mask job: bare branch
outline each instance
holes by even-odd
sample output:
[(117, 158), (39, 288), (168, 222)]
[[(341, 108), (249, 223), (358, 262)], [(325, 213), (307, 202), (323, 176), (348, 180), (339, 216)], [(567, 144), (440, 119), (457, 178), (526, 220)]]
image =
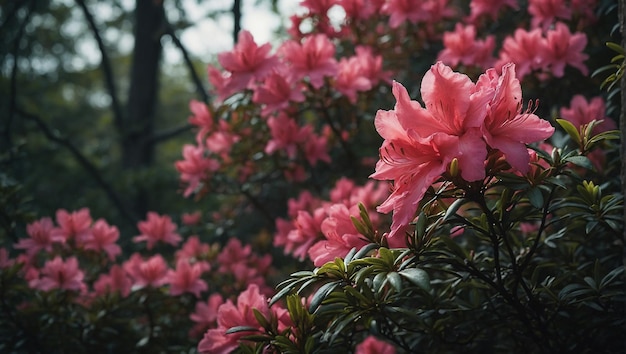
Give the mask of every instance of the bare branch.
[(194, 127), (190, 124), (187, 124), (167, 130), (154, 133), (148, 141), (149, 143), (154, 144), (158, 143), (162, 141), (167, 140), (182, 133), (186, 132), (192, 129)]
[(234, 26), (233, 31), (233, 43), (237, 43), (238, 39), (238, 35), (241, 29), (241, 22), (242, 14), (241, 9), (242, 5), (241, 4), (241, 0), (234, 0), (233, 9), (232, 8)]
[(166, 29), (166, 34), (169, 36), (180, 51), (182, 55), (186, 65), (189, 71), (190, 76), (196, 87), (197, 94), (201, 97), (205, 104), (209, 104), (210, 98), (202, 83), (200, 77), (196, 71), (190, 58), (188, 52), (184, 46), (176, 35), (172, 26), (164, 13), (164, 18)]
[(73, 156), (76, 160), (94, 179), (104, 191), (107, 196), (130, 226), (135, 226), (138, 218), (129, 211), (111, 185), (104, 180), (101, 173), (91, 162), (88, 158), (84, 156), (78, 148), (68, 140), (52, 130), (38, 115), (28, 112), (17, 106), (16, 112), (20, 115), (35, 122), (48, 139), (66, 148)]
[(111, 107), (113, 111), (115, 124), (119, 132), (121, 132), (123, 127), (123, 117), (122, 108), (120, 104), (114, 80), (114, 76), (108, 54), (103, 41), (96, 24), (93, 16), (83, 0), (76, 0), (77, 3), (82, 10), (96, 41), (101, 54), (101, 66), (104, 76), (106, 86), (110, 96), (111, 96)]

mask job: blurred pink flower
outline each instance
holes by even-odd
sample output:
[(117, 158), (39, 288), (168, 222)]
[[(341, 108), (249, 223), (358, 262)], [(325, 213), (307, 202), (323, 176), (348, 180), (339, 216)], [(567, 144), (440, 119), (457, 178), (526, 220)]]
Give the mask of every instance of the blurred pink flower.
[(63, 209), (56, 210), (56, 220), (59, 227), (54, 230), (55, 235), (62, 235), (67, 241), (74, 240), (76, 246), (82, 247), (84, 243), (91, 235), (91, 231), (90, 227), (92, 223), (92, 219), (88, 208), (84, 208), (70, 213)]
[[(200, 240), (198, 236), (194, 235), (195, 236), (190, 236), (180, 249), (176, 251), (175, 256), (176, 260), (184, 259), (190, 261), (195, 262), (206, 257), (210, 251), (211, 248), (209, 244), (203, 243)], [(209, 267), (208, 262), (206, 267)]]
[(321, 229), (325, 239), (317, 242), (309, 249), (308, 253), (315, 266), (318, 267), (338, 257), (343, 258), (354, 246), (358, 249), (364, 246), (370, 242), (357, 231), (351, 219), (351, 215), (359, 219), (359, 209), (355, 206), (350, 210), (343, 204), (334, 204), (328, 208), (328, 217), (322, 222)]
[(87, 250), (93, 250), (98, 252), (105, 251), (111, 261), (115, 260), (116, 256), (120, 254), (121, 250), (120, 246), (116, 243), (119, 238), (119, 229), (115, 226), (110, 226), (104, 219), (99, 219), (93, 224), (91, 237), (86, 240), (83, 247)]
[(225, 82), (225, 91), (239, 91), (248, 88), (252, 88), (255, 81), (264, 79), (278, 63), (278, 58), (274, 55), (270, 55), (271, 47), (269, 43), (259, 46), (255, 42), (251, 33), (246, 30), (242, 30), (238, 36), (238, 40), (232, 51), (218, 54), (218, 61), (224, 69), (232, 74)]
[(52, 251), (54, 243), (65, 244), (65, 237), (57, 232), (54, 232), (55, 228), (52, 220), (48, 217), (44, 217), (27, 225), (27, 233), (29, 237), (21, 239), (13, 246), (17, 249), (23, 249), (29, 257), (36, 255), (40, 250), (44, 250), (48, 252)]
[(268, 306), (267, 299), (260, 292), (258, 286), (253, 284), (238, 296), (236, 305), (230, 300), (220, 306), (217, 315), (217, 328), (208, 330), (198, 345), (198, 350), (200, 353), (223, 354), (228, 354), (238, 347), (238, 342), (241, 337), (254, 333), (254, 331), (239, 331), (235, 333), (225, 333), (231, 328), (239, 326), (247, 326), (255, 328), (261, 328), (256, 319), (252, 310), (256, 309), (268, 319), (273, 312)]
[(203, 180), (209, 176), (209, 172), (213, 172), (219, 169), (220, 165), (219, 161), (211, 158), (205, 157), (204, 147), (187, 144), (185, 144), (183, 148), (183, 160), (175, 161), (175, 166), (180, 175), (180, 180), (187, 186), (182, 194), (187, 197), (197, 190), (202, 183)]
[(515, 10), (519, 9), (518, 0), (472, 0), (470, 3), (470, 12), (469, 21), (472, 23), (476, 23), (481, 16), (488, 16), (492, 20), (497, 20), (499, 12), (505, 7), (509, 7)]
[(323, 85), (325, 76), (335, 76), (337, 72), (337, 63), (334, 57), (335, 53), (335, 46), (328, 37), (322, 34), (316, 34), (304, 38), (301, 43), (292, 40), (285, 42), (279, 50), (279, 52), (289, 64), (290, 69), (297, 79), (308, 77), (312, 86), (317, 89)]
[(495, 69), (490, 69), (478, 79), (477, 86), (482, 87), (490, 87), (495, 89), (495, 93), (489, 105), (489, 109), (482, 128), (484, 139), (491, 148), (498, 149), (504, 154), (507, 161), (513, 168), (523, 173), (528, 171), (530, 158), (525, 144), (542, 141), (552, 136), (554, 129), (549, 122), (540, 118), (529, 110), (522, 112), (522, 93), (519, 81), (516, 77), (514, 64), (507, 64), (502, 69), (502, 74), (498, 75)]
[(216, 323), (219, 306), (223, 304), (224, 300), (220, 294), (217, 293), (210, 295), (206, 302), (200, 301), (196, 302), (194, 312), (190, 314), (190, 318), (195, 324), (191, 331), (191, 336), (195, 337), (205, 332), (210, 327)]
[(300, 127), (295, 120), (286, 115), (285, 113), (281, 112), (275, 117), (268, 118), (267, 123), (268, 127), (270, 128), (271, 138), (267, 143), (264, 150), (266, 154), (270, 155), (279, 150), (284, 150), (287, 155), (290, 159), (294, 159), (297, 155), (298, 151), (298, 146), (306, 141), (312, 133), (313, 128), (309, 125)]
[(304, 101), (305, 97), (303, 93), (303, 86), (295, 80), (284, 70), (274, 70), (261, 84), (255, 87), (252, 99), (255, 103), (265, 105), (260, 113), (264, 116), (268, 116), (287, 108), (290, 102), (300, 102)]
[(515, 63), (518, 78), (522, 79), (534, 70), (541, 68), (542, 64), (542, 58), (538, 49), (543, 48), (545, 40), (540, 29), (535, 29), (529, 32), (521, 28), (515, 30), (513, 37), (509, 36), (504, 39), (498, 62), (494, 65), (499, 68), (510, 62)]
[(122, 297), (126, 297), (130, 294), (132, 283), (131, 279), (128, 276), (126, 271), (120, 265), (113, 265), (108, 274), (101, 274), (94, 284), (93, 287), (96, 294), (101, 295), (109, 293), (119, 292)]
[(438, 59), (447, 65), (455, 67), (460, 64), (468, 66), (477, 66), (484, 69), (492, 66), (495, 60), (492, 54), (495, 48), (495, 36), (489, 36), (484, 40), (476, 40), (476, 28), (472, 25), (465, 26), (461, 23), (457, 23), (454, 32), (445, 32), (443, 36), (444, 49), (438, 54)]
[(0, 251), (0, 269), (8, 268), (14, 264), (14, 260), (10, 259), (9, 254), (6, 248), (1, 246)]
[(552, 74), (556, 77), (563, 77), (565, 66), (570, 65), (578, 69), (584, 75), (588, 75), (588, 70), (584, 62), (589, 56), (583, 52), (587, 44), (587, 36), (583, 33), (578, 33), (572, 34), (567, 26), (560, 22), (556, 24), (555, 29), (548, 31), (541, 51), (545, 62), (544, 65), (549, 67)]
[(572, 10), (566, 2), (565, 0), (529, 0), (528, 7), (528, 13), (532, 16), (531, 23), (532, 28), (540, 28), (545, 31), (552, 25), (557, 18), (564, 20), (569, 20), (572, 16)]
[(29, 282), (29, 287), (37, 289), (47, 291), (54, 289), (69, 290), (78, 291), (82, 292), (86, 291), (86, 286), (83, 281), (84, 273), (80, 270), (77, 258), (75, 257), (70, 257), (64, 262), (60, 256), (57, 256), (52, 260), (47, 261), (44, 266), (40, 271), (39, 278), (34, 279)]
[(370, 335), (363, 341), (356, 346), (355, 350), (355, 354), (395, 354), (397, 349), (391, 344), (376, 338), (376, 337)]
[(337, 75), (334, 84), (335, 89), (347, 97), (352, 104), (355, 104), (357, 100), (357, 92), (362, 92), (371, 89), (372, 83), (366, 75), (361, 64), (361, 59), (356, 56), (347, 58), (345, 57), (339, 61)]
[(304, 152), (308, 161), (310, 165), (315, 166), (318, 161), (323, 161), (328, 163), (332, 162), (330, 156), (328, 153), (328, 140), (326, 136), (316, 136), (315, 134), (311, 134), (308, 138), (305, 143)]
[(187, 292), (193, 294), (199, 299), (201, 292), (206, 291), (208, 287), (206, 282), (200, 278), (203, 272), (207, 270), (207, 267), (198, 263), (190, 264), (188, 260), (179, 259), (176, 264), (176, 268), (173, 270), (169, 270), (167, 276), (167, 281), (170, 285), (170, 294), (173, 296), (177, 296)]
[(382, 7), (381, 11), (386, 14), (390, 15), (389, 22), (389, 26), (393, 29), (397, 28), (405, 22), (409, 21), (414, 24), (420, 21), (427, 20), (428, 14), (424, 7), (424, 0), (388, 0)]
[(168, 215), (161, 216), (154, 212), (147, 212), (147, 221), (140, 221), (137, 226), (141, 233), (141, 234), (133, 238), (133, 242), (138, 243), (138, 242), (147, 241), (147, 249), (151, 249), (159, 242), (167, 243), (173, 246), (178, 246), (181, 240), (181, 236), (176, 231), (177, 227), (175, 223), (173, 223)]
[(162, 256), (158, 254), (151, 257), (147, 260), (143, 259), (140, 254), (134, 253), (123, 265), (124, 269), (133, 281), (133, 287), (142, 288), (148, 286), (155, 287), (159, 287), (167, 283), (168, 279), (167, 278), (168, 268), (166, 263)]
[(213, 128), (213, 119), (211, 114), (206, 104), (202, 102), (195, 100), (191, 100), (189, 104), (189, 108), (193, 115), (188, 118), (188, 122), (196, 127), (200, 128), (196, 136), (196, 141), (200, 146), (206, 134), (210, 132)]
[(595, 135), (609, 130), (617, 129), (616, 123), (610, 118), (606, 116), (606, 110), (605, 103), (602, 97), (595, 97), (587, 101), (583, 95), (575, 95), (570, 102), (570, 107), (562, 107), (560, 110), (561, 117), (569, 121), (577, 128), (589, 123), (593, 120), (604, 120), (601, 124), (597, 125), (593, 132)]
[(189, 226), (193, 226), (199, 224), (201, 220), (202, 216), (202, 212), (199, 210), (196, 211), (191, 213), (184, 213), (181, 215), (182, 223), (185, 225)]
[(326, 15), (326, 14), (330, 8), (338, 3), (338, 0), (301, 0), (300, 5), (301, 6), (307, 9), (310, 13), (315, 14)]
[(339, 0), (338, 2), (340, 6), (344, 9), (347, 18), (352, 21), (356, 21), (367, 20), (375, 14), (379, 13), (385, 0)]

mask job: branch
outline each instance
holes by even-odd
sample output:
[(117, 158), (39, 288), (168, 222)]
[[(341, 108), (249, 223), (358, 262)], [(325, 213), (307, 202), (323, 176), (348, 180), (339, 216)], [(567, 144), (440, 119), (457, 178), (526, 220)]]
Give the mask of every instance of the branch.
[(154, 133), (147, 141), (148, 143), (153, 144), (169, 139), (180, 134), (188, 131), (194, 127), (190, 124), (186, 124), (181, 126), (159, 132)]
[(237, 43), (238, 39), (238, 35), (241, 29), (241, 19), (242, 15), (241, 8), (241, 0), (234, 0), (233, 9), (232, 8), (234, 26), (233, 31), (233, 43)]
[(114, 80), (114, 76), (106, 48), (98, 30), (93, 16), (85, 4), (84, 0), (76, 0), (77, 3), (82, 10), (96, 41), (101, 54), (101, 67), (104, 75), (105, 83), (111, 97), (111, 107), (113, 111), (115, 124), (119, 132), (121, 132), (123, 127), (123, 115)]
[(4, 133), (9, 154), (9, 160), (13, 160), (13, 145), (11, 133), (13, 120), (16, 111), (17, 101), (17, 76), (18, 68), (19, 46), (26, 26), (34, 10), (35, 5), (35, 1), (31, 1), (30, 6), (27, 13), (19, 27), (19, 29), (13, 44), (13, 64), (11, 69), (9, 99), (9, 110), (6, 125), (6, 130)]
[(197, 73), (186, 49), (176, 35), (174, 29), (164, 13), (163, 16), (165, 25), (165, 29), (166, 33), (172, 40), (176, 46), (180, 50), (186, 65), (188, 68), (190, 76), (196, 87), (197, 94), (200, 96), (204, 103), (208, 105), (210, 98), (202, 83), (202, 81)]
[(137, 222), (138, 218), (130, 212), (115, 191), (103, 178), (100, 171), (81, 153), (79, 149), (68, 140), (62, 137), (51, 129), (40, 117), (32, 113), (27, 112), (18, 107), (17, 106), (16, 112), (26, 118), (34, 121), (48, 139), (68, 149), (69, 151), (80, 165), (91, 175), (104, 191), (107, 196), (123, 217), (130, 225), (134, 226)]

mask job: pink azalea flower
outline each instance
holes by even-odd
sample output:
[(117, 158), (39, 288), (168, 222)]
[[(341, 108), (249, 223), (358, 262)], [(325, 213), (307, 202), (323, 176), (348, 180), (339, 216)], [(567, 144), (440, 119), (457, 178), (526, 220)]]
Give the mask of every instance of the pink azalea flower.
[(332, 162), (330, 156), (328, 155), (327, 138), (326, 136), (316, 136), (312, 134), (305, 143), (304, 152), (308, 161), (311, 166), (315, 166), (318, 161), (323, 161), (328, 163)]
[(267, 120), (267, 124), (270, 129), (271, 137), (264, 150), (266, 154), (270, 155), (279, 150), (284, 150), (289, 158), (293, 159), (297, 156), (299, 143), (300, 144), (304, 143), (311, 136), (313, 128), (309, 125), (302, 127), (298, 126), (297, 122), (282, 112), (276, 117), (271, 117)]
[(195, 311), (191, 313), (190, 318), (195, 324), (191, 331), (191, 337), (195, 337), (206, 331), (209, 327), (214, 325), (217, 319), (218, 309), (224, 302), (224, 300), (220, 294), (216, 293), (210, 296), (206, 302), (199, 301), (195, 305)]
[(167, 281), (170, 285), (170, 294), (173, 296), (177, 296), (187, 292), (193, 294), (199, 299), (201, 292), (206, 291), (208, 287), (206, 282), (200, 278), (203, 272), (207, 269), (198, 263), (190, 264), (187, 260), (179, 259), (176, 264), (176, 270), (169, 270), (167, 276)]
[(356, 56), (348, 58), (342, 58), (339, 62), (337, 75), (334, 84), (335, 89), (347, 97), (352, 104), (355, 104), (357, 100), (357, 92), (361, 92), (369, 90), (372, 86), (372, 82), (366, 77), (362, 67), (361, 66), (361, 60)]
[(272, 290), (266, 288), (264, 276), (268, 271), (272, 261), (271, 257), (268, 253), (261, 257), (252, 253), (250, 245), (243, 246), (238, 239), (231, 238), (216, 259), (220, 265), (218, 272), (233, 275), (236, 281), (235, 286), (246, 286), (249, 284), (255, 284), (264, 288), (263, 291)]
[(208, 65), (207, 68), (208, 81), (214, 88), (213, 92), (217, 94), (218, 101), (223, 100), (231, 95), (236, 92), (236, 87), (229, 85), (228, 86), (231, 75), (229, 72), (222, 71), (212, 65)]
[(166, 263), (162, 256), (158, 254), (151, 257), (147, 260), (143, 259), (140, 254), (134, 253), (122, 266), (127, 273), (132, 278), (134, 287), (141, 288), (148, 286), (153, 287), (159, 287), (167, 283), (168, 279), (167, 278), (168, 268)]
[(201, 144), (203, 140), (205, 135), (213, 129), (213, 124), (214, 124), (212, 116), (206, 104), (202, 102), (195, 100), (191, 100), (189, 104), (189, 108), (193, 115), (188, 118), (188, 122), (193, 125), (200, 128), (196, 136), (196, 140), (198, 144)]
[(303, 39), (302, 44), (292, 40), (284, 43), (279, 51), (290, 65), (290, 69), (297, 79), (308, 77), (312, 86), (317, 89), (323, 85), (324, 81), (324, 77), (336, 75), (337, 69), (337, 63), (334, 57), (335, 53), (335, 46), (326, 35), (316, 34)]
[(0, 247), (0, 269), (8, 268), (14, 264), (14, 260), (10, 259), (9, 254), (6, 248), (2, 247), (1, 249)]
[(468, 66), (477, 66), (483, 68), (491, 67), (495, 60), (491, 54), (495, 48), (495, 36), (489, 36), (484, 40), (476, 40), (476, 28), (472, 25), (464, 26), (458, 22), (454, 32), (446, 32), (443, 37), (444, 49), (438, 54), (438, 59), (447, 65), (454, 66), (461, 64)]
[(529, 32), (523, 29), (519, 28), (514, 32), (514, 37), (505, 37), (499, 59), (495, 67), (500, 67), (510, 62), (514, 63), (517, 71), (517, 76), (521, 79), (534, 70), (540, 68), (542, 64), (541, 60), (542, 58), (539, 52), (538, 48), (543, 48), (545, 40), (540, 29), (535, 29)]
[(305, 258), (310, 247), (322, 238), (321, 225), (323, 221), (327, 216), (325, 208), (320, 207), (311, 212), (305, 211), (299, 211), (294, 221), (295, 229), (289, 232), (285, 241), (278, 243), (280, 240), (275, 240), (275, 245), (280, 246), (284, 245), (286, 255), (287, 254), (291, 254), (295, 257), (302, 260)]
[(340, 6), (344, 9), (347, 18), (353, 21), (359, 21), (366, 20), (370, 18), (375, 14), (379, 13), (385, 0), (339, 0), (338, 2)]
[(270, 55), (271, 47), (269, 43), (259, 46), (255, 42), (251, 33), (246, 30), (242, 30), (239, 34), (237, 43), (232, 51), (218, 54), (218, 60), (224, 69), (231, 73), (225, 84), (225, 91), (233, 90), (238, 91), (248, 88), (252, 88), (255, 81), (264, 79), (278, 63), (278, 59), (275, 55)]
[(307, 190), (303, 190), (298, 196), (297, 198), (291, 198), (287, 201), (288, 211), (288, 215), (292, 218), (296, 218), (299, 211), (308, 210), (313, 210), (317, 208), (322, 204), (321, 200), (315, 197)]
[(571, 19), (572, 15), (571, 8), (566, 4), (565, 0), (529, 0), (528, 9), (528, 13), (532, 16), (531, 25), (534, 28), (540, 28), (545, 31), (549, 28), (556, 18), (567, 20)]
[(166, 215), (161, 216), (154, 212), (148, 212), (146, 221), (140, 221), (137, 226), (141, 233), (141, 234), (133, 238), (133, 242), (139, 243), (137, 242), (147, 241), (147, 249), (152, 249), (157, 242), (162, 242), (167, 243), (173, 246), (177, 246), (182, 239), (180, 235), (176, 232), (177, 227), (176, 224), (172, 222), (170, 217)]
[(290, 102), (300, 102), (304, 101), (305, 97), (303, 93), (303, 86), (292, 79), (289, 75), (278, 70), (275, 70), (259, 85), (254, 89), (254, 93), (252, 98), (253, 102), (265, 105), (260, 113), (264, 116), (268, 116), (275, 112), (283, 110), (288, 107)]
[(201, 186), (204, 179), (208, 178), (209, 172), (214, 172), (220, 168), (220, 164), (217, 160), (203, 156), (205, 155), (204, 147), (185, 144), (183, 148), (183, 156), (184, 160), (176, 161), (175, 166), (180, 175), (180, 181), (187, 185), (183, 194), (186, 198)]
[(365, 340), (358, 344), (355, 349), (355, 354), (377, 354), (381, 353), (390, 354), (395, 354), (396, 350), (393, 345), (384, 341), (380, 340), (373, 336), (368, 336)]
[(328, 208), (328, 217), (322, 222), (321, 229), (326, 239), (315, 243), (308, 251), (309, 256), (313, 261), (315, 266), (319, 267), (328, 262), (333, 260), (337, 257), (343, 258), (354, 246), (358, 249), (369, 243), (356, 229), (351, 219), (351, 215), (356, 217), (359, 213), (358, 207), (353, 207), (351, 211), (343, 204), (334, 204)]
[(424, 0), (388, 0), (381, 9), (383, 13), (390, 15), (389, 22), (389, 26), (393, 29), (397, 28), (405, 22), (409, 21), (414, 24), (420, 21), (427, 20), (428, 13), (424, 9)]
[(132, 283), (125, 270), (120, 265), (113, 265), (108, 274), (101, 274), (94, 284), (93, 287), (97, 295), (104, 295), (110, 293), (119, 292), (122, 297), (126, 297), (130, 294)]
[(387, 83), (391, 83), (391, 79), (392, 72), (383, 70), (383, 60), (381, 55), (374, 55), (373, 50), (370, 46), (360, 45), (355, 48), (355, 56), (358, 60), (358, 64), (360, 68), (362, 75), (368, 79), (371, 83), (372, 87), (376, 85), (382, 81)]
[(583, 53), (587, 43), (587, 36), (583, 33), (578, 33), (572, 34), (567, 26), (564, 23), (558, 22), (554, 30), (548, 30), (546, 39), (542, 48), (543, 57), (545, 61), (545, 65), (549, 65), (552, 73), (556, 77), (564, 77), (564, 69), (566, 65), (570, 65), (576, 68), (586, 76), (589, 72), (583, 62), (588, 58), (587, 54)]
[(107, 254), (110, 260), (114, 261), (117, 255), (121, 254), (121, 248), (116, 243), (119, 238), (119, 229), (115, 226), (110, 226), (104, 219), (99, 219), (93, 224), (91, 237), (85, 241), (84, 248), (87, 250), (93, 250), (98, 252), (103, 251)]
[(59, 228), (55, 229), (54, 231), (56, 235), (61, 235), (68, 241), (72, 238), (77, 246), (82, 247), (84, 242), (91, 237), (91, 231), (90, 227), (92, 223), (92, 219), (88, 208), (84, 208), (70, 213), (63, 209), (56, 210), (56, 218)]
[(602, 97), (595, 97), (588, 101), (581, 95), (575, 95), (570, 102), (570, 107), (564, 107), (560, 109), (560, 113), (561, 117), (571, 122), (576, 127), (580, 127), (585, 124), (587, 124), (594, 120), (602, 120), (603, 122), (595, 127), (593, 133), (596, 134), (610, 130), (617, 129), (616, 123), (610, 118), (606, 116), (606, 110), (605, 103)]
[(481, 86), (495, 88), (495, 94), (489, 105), (489, 110), (482, 129), (485, 140), (490, 147), (499, 150), (504, 154), (507, 161), (513, 168), (523, 173), (529, 170), (529, 157), (526, 144), (545, 140), (553, 134), (554, 129), (549, 122), (541, 119), (530, 111), (522, 112), (522, 93), (520, 84), (515, 74), (515, 68), (513, 64), (507, 64), (502, 69), (502, 75), (498, 76), (495, 69), (490, 69), (478, 79), (477, 86)]
[(17, 249), (23, 249), (29, 257), (36, 255), (40, 250), (44, 250), (48, 252), (51, 252), (55, 243), (65, 243), (65, 236), (53, 231), (55, 230), (53, 222), (48, 216), (27, 225), (27, 233), (29, 238), (20, 239), (14, 246)]
[(240, 136), (232, 132), (231, 133), (231, 128), (228, 123), (224, 120), (220, 120), (218, 125), (218, 129), (208, 136), (206, 140), (206, 147), (210, 152), (218, 155), (225, 161), (230, 161), (229, 153), (233, 145), (241, 140)]
[(86, 290), (86, 286), (83, 281), (84, 273), (80, 270), (77, 258), (75, 257), (69, 257), (65, 263), (60, 256), (57, 256), (52, 260), (47, 261), (44, 266), (40, 271), (40, 278), (31, 280), (29, 286), (36, 289), (47, 291), (54, 289), (68, 290), (84, 292)]
[[(210, 245), (200, 241), (199, 237), (194, 235), (189, 237), (179, 250), (175, 252), (176, 261), (181, 259), (188, 260), (194, 262), (207, 256), (211, 249)], [(209, 266), (207, 262), (207, 270)]]
[(202, 212), (200, 210), (190, 213), (184, 213), (181, 215), (182, 223), (185, 225), (189, 226), (193, 226), (199, 224), (201, 220), (202, 216)]
[(330, 8), (338, 3), (338, 0), (301, 0), (300, 5), (308, 10), (312, 14), (326, 15)]
[(227, 334), (228, 329), (239, 326), (248, 326), (261, 329), (251, 309), (256, 309), (268, 319), (272, 311), (268, 306), (267, 299), (260, 292), (258, 286), (254, 285), (250, 285), (247, 290), (243, 292), (238, 296), (236, 304), (229, 300), (219, 307), (217, 317), (218, 328), (208, 330), (198, 345), (198, 351), (202, 353), (221, 354), (228, 354), (238, 347), (238, 342), (241, 337), (254, 333), (249, 331), (242, 331)]
[(472, 0), (470, 3), (470, 12), (469, 21), (473, 23), (477, 22), (478, 19), (483, 16), (487, 16), (493, 20), (497, 20), (499, 12), (505, 7), (507, 6), (515, 10), (519, 10), (519, 6), (517, 0)]

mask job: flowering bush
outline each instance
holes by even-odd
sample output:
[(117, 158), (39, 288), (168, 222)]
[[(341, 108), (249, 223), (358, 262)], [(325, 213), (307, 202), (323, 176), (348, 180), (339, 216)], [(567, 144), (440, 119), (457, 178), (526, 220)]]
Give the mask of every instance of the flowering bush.
[[(216, 99), (212, 102), (190, 101), (190, 123), (197, 128), (195, 142), (182, 147), (182, 160), (176, 162), (184, 194), (220, 205), (209, 222), (199, 213), (182, 215), (186, 226), (179, 229), (170, 216), (151, 212), (137, 225), (136, 250), (121, 251), (118, 230), (103, 220), (92, 221), (88, 208), (70, 213), (59, 209), (55, 222), (45, 217), (26, 226), (28, 236), (0, 252), (2, 315), (0, 333), (8, 349), (25, 351), (74, 350), (200, 351), (209, 353), (418, 352), (621, 352), (624, 331), (623, 200), (615, 170), (619, 163), (616, 124), (610, 116), (611, 99), (604, 99), (589, 71), (609, 61), (601, 45), (609, 33), (596, 14), (608, 15), (596, 1), (530, 0), (525, 8), (516, 1), (472, 1), (468, 4), (437, 0), (418, 1), (304, 0), (304, 12), (291, 18), (290, 38), (274, 50), (270, 44), (257, 44), (251, 34), (243, 30), (233, 50), (218, 55), (219, 66), (209, 65), (208, 74)], [(257, 250), (270, 243), (285, 254), (257, 254)], [(345, 14), (340, 22), (332, 22), (329, 12)]]

